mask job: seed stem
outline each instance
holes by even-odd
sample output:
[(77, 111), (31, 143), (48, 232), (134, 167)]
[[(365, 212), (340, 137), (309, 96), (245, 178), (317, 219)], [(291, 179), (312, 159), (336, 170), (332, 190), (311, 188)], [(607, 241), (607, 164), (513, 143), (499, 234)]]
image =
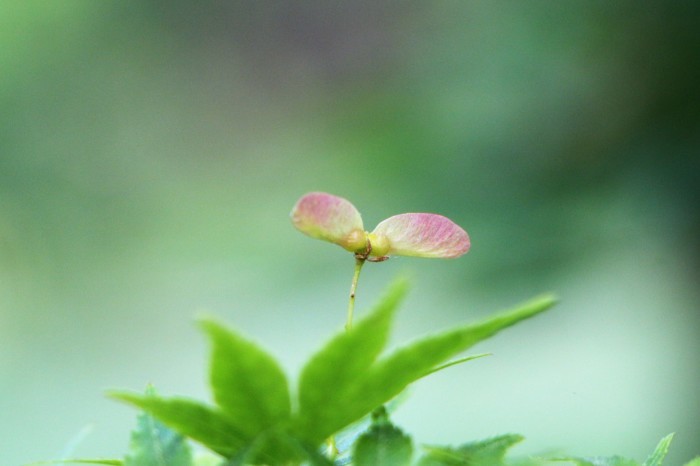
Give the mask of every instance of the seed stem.
[(355, 264), (354, 273), (351, 286), (350, 293), (347, 316), (347, 319), (345, 327), (346, 331), (349, 331), (352, 327), (353, 316), (354, 312), (355, 298), (356, 291), (360, 273), (366, 259), (362, 257), (355, 257)]

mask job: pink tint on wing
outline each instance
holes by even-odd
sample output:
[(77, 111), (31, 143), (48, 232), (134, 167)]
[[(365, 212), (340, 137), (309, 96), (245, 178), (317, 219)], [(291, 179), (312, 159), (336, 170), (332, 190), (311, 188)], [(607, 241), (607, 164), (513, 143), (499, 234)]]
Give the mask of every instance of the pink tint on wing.
[(363, 231), (363, 225), (361, 217), (358, 211), (350, 202), (343, 198), (320, 192), (313, 192), (305, 195), (298, 201), (292, 210), (291, 217), (294, 226), (302, 232), (312, 237), (321, 239), (342, 245), (353, 232)]
[(466, 231), (444, 216), (427, 213), (407, 213), (390, 217), (379, 224), (372, 233), (386, 237), (390, 244), (389, 254), (398, 255), (437, 258), (456, 258), (468, 252), (470, 245), (470, 240)]

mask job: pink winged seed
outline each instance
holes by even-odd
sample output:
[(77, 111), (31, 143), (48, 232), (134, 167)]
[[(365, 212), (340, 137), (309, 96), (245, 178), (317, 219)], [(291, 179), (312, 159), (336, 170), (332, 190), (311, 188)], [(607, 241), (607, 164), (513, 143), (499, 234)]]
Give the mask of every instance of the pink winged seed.
[(297, 229), (309, 236), (342, 245), (353, 232), (364, 231), (363, 223), (360, 214), (351, 202), (343, 198), (320, 192), (313, 192), (305, 195), (298, 201), (292, 210), (291, 215), (292, 222)]
[(381, 235), (388, 239), (390, 244), (389, 254), (434, 258), (456, 258), (468, 252), (470, 245), (469, 235), (464, 230), (449, 219), (441, 215), (426, 213), (407, 213), (390, 217), (379, 224), (372, 233), (376, 235)]

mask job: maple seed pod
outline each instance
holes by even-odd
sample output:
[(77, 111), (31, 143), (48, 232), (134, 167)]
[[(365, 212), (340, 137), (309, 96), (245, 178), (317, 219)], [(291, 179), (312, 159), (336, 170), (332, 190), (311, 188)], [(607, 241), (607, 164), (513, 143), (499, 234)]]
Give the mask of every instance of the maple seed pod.
[(432, 258), (454, 258), (465, 254), (470, 248), (470, 240), (466, 231), (444, 216), (428, 213), (408, 213), (393, 216), (383, 221), (370, 233), (365, 232), (361, 216), (353, 204), (343, 198), (322, 192), (313, 192), (303, 196), (292, 209), (291, 216), (294, 226), (308, 236), (337, 244), (349, 251), (365, 257), (370, 256), (383, 259), (391, 255), (399, 255)]

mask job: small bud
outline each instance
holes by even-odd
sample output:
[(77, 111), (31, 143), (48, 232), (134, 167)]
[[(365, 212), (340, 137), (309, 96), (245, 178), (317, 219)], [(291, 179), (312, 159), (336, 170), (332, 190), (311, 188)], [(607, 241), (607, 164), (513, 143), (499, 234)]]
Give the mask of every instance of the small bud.
[(367, 234), (371, 245), (371, 256), (380, 257), (386, 256), (390, 251), (390, 241), (386, 236), (380, 235), (373, 233)]
[(349, 251), (357, 253), (361, 253), (367, 250), (368, 238), (368, 233), (362, 230), (353, 230), (341, 243), (337, 243), (345, 249)]

